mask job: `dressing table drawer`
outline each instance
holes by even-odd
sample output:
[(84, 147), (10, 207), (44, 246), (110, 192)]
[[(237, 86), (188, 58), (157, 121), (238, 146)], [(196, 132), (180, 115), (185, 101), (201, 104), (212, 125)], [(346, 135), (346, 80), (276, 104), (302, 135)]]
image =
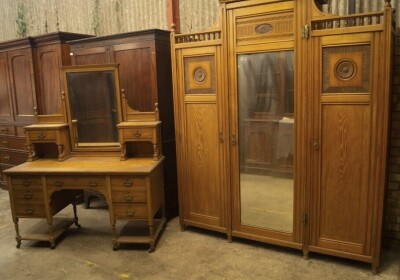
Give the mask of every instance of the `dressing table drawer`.
[(12, 176), (11, 179), (11, 186), (13, 190), (19, 190), (23, 191), (32, 190), (30, 191), (37, 190), (42, 190), (42, 184), (41, 177), (39, 176), (31, 176), (33, 177), (27, 176), (15, 176), (17, 177)]
[(17, 190), (13, 190), (13, 198), (16, 203), (28, 203), (32, 201), (41, 201), (43, 204), (43, 197), (44, 199), (43, 191), (40, 189), (29, 189), (25, 190), (19, 189), (15, 189)]
[(155, 135), (154, 129), (150, 128), (127, 128), (122, 130), (122, 135), (124, 140), (134, 141), (136, 140), (140, 141), (147, 140), (152, 140), (153, 138), (154, 133)]
[(145, 204), (137, 203), (139, 204), (131, 203), (113, 203), (113, 205), (114, 215), (116, 219), (146, 219), (148, 218), (147, 211), (147, 205)]
[(113, 190), (112, 193), (112, 201), (115, 202), (146, 202), (146, 193), (143, 189), (143, 191), (117, 191)]
[(41, 141), (39, 142), (48, 141), (55, 141), (57, 136), (55, 130), (51, 130), (45, 131), (46, 130), (37, 131), (33, 130), (31, 131), (26, 131), (27, 136), (31, 142), (36, 141)]
[(65, 188), (68, 189), (91, 189), (96, 190), (106, 188), (106, 176), (46, 176), (46, 183), (47, 187), (55, 189)]
[(25, 203), (23, 204), (16, 204), (15, 207), (15, 213), (17, 217), (46, 217), (45, 208), (43, 203), (39, 203), (35, 204), (31, 203), (32, 204)]
[(137, 176), (111, 176), (111, 187), (113, 190), (118, 189), (136, 189), (134, 190), (142, 189), (143, 189), (143, 191), (146, 186), (146, 182), (145, 177)]

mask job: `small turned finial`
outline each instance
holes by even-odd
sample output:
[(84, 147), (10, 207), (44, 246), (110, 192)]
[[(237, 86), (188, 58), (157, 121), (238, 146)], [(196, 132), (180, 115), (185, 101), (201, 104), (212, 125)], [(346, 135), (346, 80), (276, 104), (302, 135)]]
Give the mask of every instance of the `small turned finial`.
[(391, 7), (391, 0), (385, 0), (385, 7)]
[(64, 100), (65, 100), (65, 92), (63, 91), (61, 91), (61, 99)]
[(36, 107), (32, 108), (34, 109), (34, 116), (38, 116), (38, 108)]
[(121, 89), (121, 94), (124, 98), (125, 96), (125, 89)]
[(155, 103), (155, 112), (156, 112), (160, 111), (158, 109), (158, 103)]
[(172, 23), (171, 26), (171, 32), (174, 33), (176, 32), (176, 27), (175, 23)]

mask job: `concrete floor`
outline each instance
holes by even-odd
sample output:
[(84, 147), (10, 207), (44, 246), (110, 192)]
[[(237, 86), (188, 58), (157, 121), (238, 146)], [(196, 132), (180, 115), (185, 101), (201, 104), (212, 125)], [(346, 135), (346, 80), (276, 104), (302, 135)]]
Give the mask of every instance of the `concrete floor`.
[[(377, 275), (371, 274), (370, 265), (343, 259), (313, 254), (309, 260), (303, 260), (301, 252), (245, 240), (235, 239), (233, 243), (228, 243), (224, 235), (192, 228), (181, 233), (177, 217), (170, 221), (158, 244), (155, 253), (148, 254), (146, 246), (125, 246), (116, 251), (112, 251), (111, 234), (107, 209), (99, 202), (92, 203), (97, 209), (84, 209), (82, 205), (78, 205), (78, 213), (82, 226), (79, 230), (73, 225), (60, 239), (55, 250), (48, 249), (48, 243), (41, 242), (23, 241), (20, 249), (16, 249), (14, 228), (9, 207), (8, 192), (0, 189), (0, 280), (33, 279), (48, 280), (87, 279), (93, 280), (102, 279), (239, 279), (352, 279), (387, 279), (400, 280), (400, 252), (393, 250), (384, 251), (382, 261), (381, 272)], [(61, 214), (70, 215), (72, 206)]]

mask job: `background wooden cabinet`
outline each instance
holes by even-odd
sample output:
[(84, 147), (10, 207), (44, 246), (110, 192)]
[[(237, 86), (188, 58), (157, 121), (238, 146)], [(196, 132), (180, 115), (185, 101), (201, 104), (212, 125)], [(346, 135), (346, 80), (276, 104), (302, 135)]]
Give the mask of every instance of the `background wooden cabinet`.
[[(52, 114), (61, 112), (61, 93), (62, 89), (61, 66), (70, 65), (69, 47), (66, 43), (67, 40), (77, 39), (88, 37), (88, 35), (60, 32), (14, 40), (0, 43), (0, 136), (1, 172), (10, 167), (26, 161), (27, 157), (23, 127), (33, 123), (35, 114)], [(5, 188), (6, 183), (2, 173), (0, 184)]]
[[(72, 65), (101, 64), (115, 63), (119, 64), (120, 86), (126, 96), (129, 106), (135, 110), (145, 112), (155, 110), (155, 103), (158, 103), (159, 117), (161, 122), (162, 150), (165, 156), (164, 171), (164, 179), (166, 206), (167, 218), (175, 217), (178, 213), (176, 162), (173, 103), (172, 98), (172, 88), (170, 42), (170, 32), (154, 29), (86, 39), (70, 41)], [(144, 149), (149, 150), (153, 149), (150, 142), (143, 146), (128, 147), (128, 152), (135, 154)]]

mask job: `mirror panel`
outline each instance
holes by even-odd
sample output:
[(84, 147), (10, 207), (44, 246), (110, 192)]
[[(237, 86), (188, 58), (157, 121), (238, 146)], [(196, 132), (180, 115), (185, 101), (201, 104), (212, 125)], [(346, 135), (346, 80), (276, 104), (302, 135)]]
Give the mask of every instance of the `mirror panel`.
[(293, 169), (294, 147), (294, 80), (293, 51), (274, 52), (238, 55), (239, 136), (240, 140), (239, 152), (240, 170), (240, 186), (241, 224), (250, 226), (287, 232), (293, 232), (293, 212), (294, 192)]
[(65, 67), (65, 83), (67, 94), (67, 104), (71, 136), (74, 148), (110, 146), (118, 146), (118, 134), (117, 125), (120, 121), (120, 107), (118, 79), (118, 70), (117, 66), (100, 66), (91, 66)]

